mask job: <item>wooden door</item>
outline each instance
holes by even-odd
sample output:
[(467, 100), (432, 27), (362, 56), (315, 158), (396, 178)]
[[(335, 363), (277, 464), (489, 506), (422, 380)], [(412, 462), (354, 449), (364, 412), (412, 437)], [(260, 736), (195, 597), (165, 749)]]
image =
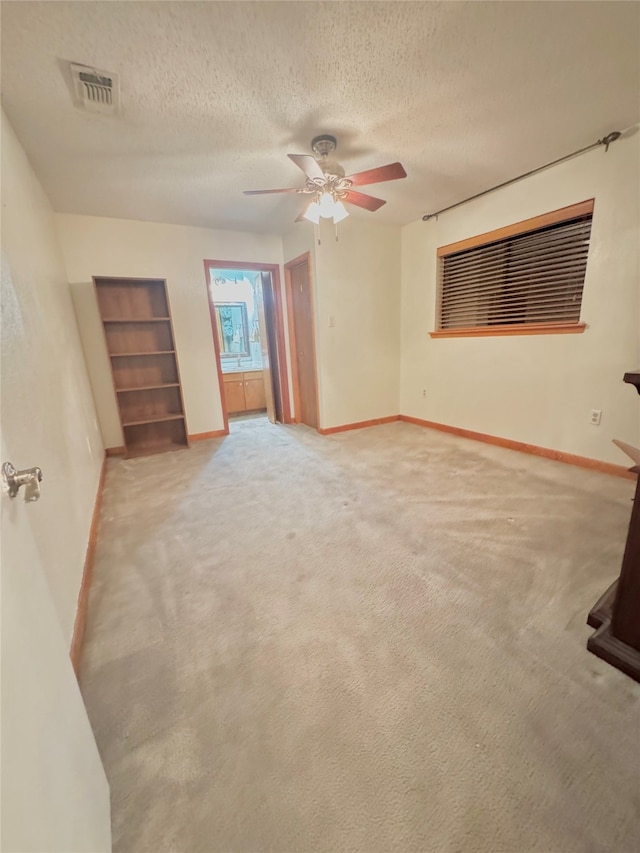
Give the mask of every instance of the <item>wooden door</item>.
[(264, 306), (265, 294), (264, 283), (270, 284), (270, 273), (260, 273), (256, 278), (255, 295), (259, 326), (262, 363), (262, 373), (263, 391), (268, 420), (272, 423), (276, 423), (276, 416), (270, 350)]
[[(111, 850), (109, 815), (109, 790), (69, 655), (68, 639), (63, 634), (30, 516), (45, 522), (44, 513), (54, 514), (50, 504), (57, 504), (56, 513), (67, 509), (54, 490), (61, 482), (44, 464), (44, 480), (39, 504), (24, 504), (24, 487), (14, 500), (2, 494), (1, 532), (2, 540), (2, 851), (92, 851), (104, 853)], [(19, 468), (42, 462), (36, 439), (33, 443), (33, 455), (14, 455), (1, 437), (1, 461), (13, 461)], [(13, 433), (28, 424), (19, 405), (5, 407), (1, 416)], [(7, 359), (22, 360), (28, 339), (7, 350)]]
[(293, 376), (295, 407), (295, 420), (315, 428), (318, 424), (315, 346), (309, 259), (308, 254), (287, 265), (290, 330), (290, 342), (292, 353)]
[(283, 390), (281, 386), (281, 369), (277, 335), (277, 314), (275, 288), (275, 283), (271, 272), (262, 272), (263, 305), (267, 337), (271, 379), (274, 398), (275, 418), (277, 422), (284, 423)]

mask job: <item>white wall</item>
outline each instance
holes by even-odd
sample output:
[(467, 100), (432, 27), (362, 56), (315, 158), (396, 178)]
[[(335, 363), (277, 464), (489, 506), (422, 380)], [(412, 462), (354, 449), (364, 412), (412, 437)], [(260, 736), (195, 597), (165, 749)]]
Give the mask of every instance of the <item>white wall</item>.
[(29, 508), (31, 523), (65, 639), (70, 643), (103, 453), (103, 449), (62, 259), (58, 247), (52, 210), (8, 122), (3, 115), (2, 148), (2, 429), (15, 457), (12, 461), (18, 468), (41, 466), (44, 474), (42, 501)]
[(282, 263), (282, 245), (280, 237), (135, 221), (65, 214), (56, 214), (58, 232), (82, 337), (83, 345), (104, 441), (107, 447), (121, 446), (123, 442), (108, 360), (92, 284), (92, 276), (166, 278), (169, 295), (189, 433), (194, 434), (223, 429), (224, 425), (208, 304), (203, 260), (213, 260)]
[[(600, 148), (427, 222), (416, 221), (402, 231), (402, 349), (400, 410), (403, 414), (623, 465), (627, 459), (610, 441), (615, 437), (637, 445), (640, 440), (640, 405), (632, 388), (622, 382), (623, 373), (640, 365), (640, 133), (635, 133), (611, 146), (607, 154)], [(436, 250), (440, 246), (591, 198), (596, 198), (581, 318), (589, 326), (583, 334), (472, 338), (430, 339), (427, 333), (435, 328), (436, 276)], [(591, 409), (603, 410), (601, 427), (589, 424)]]
[[(321, 244), (314, 247), (314, 288), (320, 424), (325, 428), (398, 414), (398, 391), (400, 360), (400, 281), (399, 276), (400, 228), (385, 226), (350, 216), (338, 225), (339, 241), (336, 241), (333, 223), (321, 219)], [(301, 222), (299, 231), (285, 237), (285, 260), (303, 253), (314, 239), (311, 226)]]
[(295, 223), (292, 229), (283, 236), (283, 258), (286, 263), (308, 252), (310, 253), (313, 267), (313, 272), (315, 276), (315, 261), (316, 243), (313, 226), (306, 222)]
[(103, 451), (68, 290), (56, 239), (51, 208), (3, 112), (2, 119), (2, 461), (10, 460), (18, 467), (42, 466), (44, 476), (40, 501), (26, 505), (21, 496), (12, 500), (1, 494), (2, 522), (2, 849), (14, 853), (44, 851), (51, 853), (106, 853), (110, 848), (109, 791), (69, 657), (69, 646)]

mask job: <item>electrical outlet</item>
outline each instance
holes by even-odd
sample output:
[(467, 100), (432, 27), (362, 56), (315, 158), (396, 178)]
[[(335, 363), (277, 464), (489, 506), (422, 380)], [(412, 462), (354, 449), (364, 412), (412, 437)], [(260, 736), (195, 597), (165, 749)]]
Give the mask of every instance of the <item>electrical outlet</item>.
[(329, 327), (331, 328), (335, 327), (335, 322), (334, 317), (335, 316), (331, 315), (329, 317)]
[(427, 389), (425, 388), (423, 388), (422, 394), (423, 398), (426, 398), (427, 396)]
[(590, 423), (593, 425), (600, 425), (602, 414), (602, 410), (591, 409)]

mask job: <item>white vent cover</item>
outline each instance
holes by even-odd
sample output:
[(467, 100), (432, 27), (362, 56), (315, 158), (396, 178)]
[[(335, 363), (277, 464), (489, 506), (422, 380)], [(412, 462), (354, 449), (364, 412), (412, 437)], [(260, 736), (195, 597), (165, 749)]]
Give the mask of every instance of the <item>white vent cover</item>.
[(95, 68), (74, 63), (70, 63), (70, 69), (73, 83), (75, 99), (78, 106), (88, 111), (111, 115), (118, 112), (119, 104), (119, 90), (117, 76), (109, 72), (99, 70)]

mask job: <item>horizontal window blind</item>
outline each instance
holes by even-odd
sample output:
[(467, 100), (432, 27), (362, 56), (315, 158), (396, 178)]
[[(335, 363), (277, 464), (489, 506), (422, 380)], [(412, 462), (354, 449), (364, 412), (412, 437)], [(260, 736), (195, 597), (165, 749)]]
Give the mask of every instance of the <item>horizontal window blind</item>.
[(592, 213), (577, 217), (444, 255), (440, 258), (439, 283), (440, 302), (439, 313), (439, 328), (443, 330), (526, 324), (579, 323), (591, 228)]

